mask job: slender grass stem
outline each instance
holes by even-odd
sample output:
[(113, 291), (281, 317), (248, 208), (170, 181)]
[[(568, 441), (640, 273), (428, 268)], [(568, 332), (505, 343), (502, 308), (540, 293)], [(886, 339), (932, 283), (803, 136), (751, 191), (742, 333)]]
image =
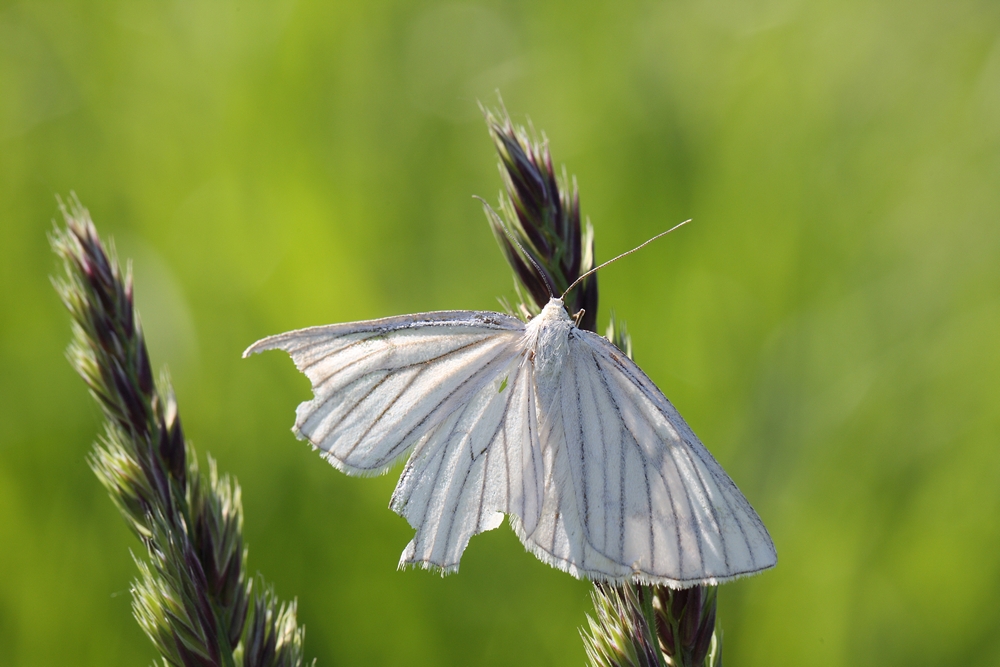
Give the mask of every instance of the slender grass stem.
[(131, 270), (122, 271), (114, 252), (103, 245), (86, 209), (73, 196), (68, 207), (60, 203), (66, 228), (56, 228), (51, 237), (52, 248), (64, 263), (64, 275), (53, 282), (73, 321), (73, 340), (68, 351), (69, 360), (85, 382), (106, 417), (105, 432), (90, 455), (90, 465), (146, 551), (135, 559), (140, 575), (132, 586), (134, 616), (160, 655), (163, 666), (298, 667), (303, 664), (304, 629), (296, 623), (296, 602), (282, 603), (264, 582), (246, 576), (247, 552), (242, 536), (243, 513), (240, 488), (235, 479), (218, 473), (215, 462), (209, 457), (207, 475), (199, 469), (195, 452), (184, 436), (175, 398), (165, 373), (155, 382), (139, 318), (134, 306)]

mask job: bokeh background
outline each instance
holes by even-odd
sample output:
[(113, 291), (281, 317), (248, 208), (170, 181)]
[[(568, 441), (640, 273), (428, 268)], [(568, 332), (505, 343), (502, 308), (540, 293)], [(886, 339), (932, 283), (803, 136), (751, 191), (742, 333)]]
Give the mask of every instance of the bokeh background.
[(987, 0), (684, 0), (595, 3), (540, 1), (463, 3), (183, 0), (0, 1), (0, 665), (149, 665), (153, 651), (130, 616), (131, 536), (84, 461), (100, 425), (99, 412), (63, 358), (70, 325), (48, 281), (57, 268), (45, 236), (58, 214), (55, 197), (74, 191), (135, 267), (137, 298), (155, 363), (170, 367), (188, 436), (242, 482), (251, 571), (264, 573), (283, 598), (298, 597), (308, 653), (327, 665), (582, 665), (585, 657), (577, 632), (590, 608), (588, 586), (527, 556), (507, 526), (472, 540), (457, 576), (395, 570), (412, 530), (386, 507), (395, 478), (353, 479), (335, 472), (289, 433), (296, 405), (309, 387), (283, 354), (240, 360), (241, 351), (258, 337), (302, 326), (436, 309), (496, 308), (496, 296), (512, 295), (512, 282), (473, 193), (495, 200), (501, 180), (476, 100), (495, 105), (499, 88), (514, 119), (546, 133), (557, 161), (577, 176), (603, 260), (690, 216), (694, 223), (601, 274), (601, 324), (613, 307), (633, 332), (637, 360), (670, 397), (758, 509), (779, 547), (778, 569), (722, 588), (720, 615), (727, 664), (740, 665), (996, 665), (1000, 663), (1000, 45), (1000, 4)]

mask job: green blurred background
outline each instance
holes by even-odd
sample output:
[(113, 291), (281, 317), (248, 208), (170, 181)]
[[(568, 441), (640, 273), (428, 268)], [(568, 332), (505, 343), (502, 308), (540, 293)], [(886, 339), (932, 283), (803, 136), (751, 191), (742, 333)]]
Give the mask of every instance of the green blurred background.
[(334, 471), (288, 432), (308, 385), (283, 354), (239, 359), (247, 344), (265, 335), (309, 325), (437, 309), (496, 308), (496, 296), (512, 294), (512, 280), (472, 194), (494, 200), (501, 180), (476, 100), (494, 104), (498, 87), (513, 117), (547, 133), (556, 159), (580, 180), (583, 209), (596, 228), (598, 259), (613, 255), (690, 216), (696, 222), (601, 274), (601, 327), (612, 308), (630, 324), (639, 363), (670, 397), (758, 509), (779, 547), (778, 569), (722, 588), (720, 616), (728, 665), (1000, 665), (1000, 345), (1000, 4), (992, 1), (721, 0), (597, 3), (542, 1), (455, 3), (132, 0), (89, 2), (44, 1), (0, 5), (0, 665), (149, 665), (153, 651), (130, 616), (131, 556), (140, 549), (84, 461), (100, 425), (99, 412), (63, 357), (71, 329), (48, 279), (57, 269), (45, 236), (58, 212), (54, 197), (76, 191), (104, 233), (135, 263), (136, 293), (155, 363), (170, 367), (187, 434), (243, 484), (251, 571), (263, 573), (286, 599), (298, 595), (308, 654), (327, 665), (582, 665), (585, 657), (577, 631), (589, 609), (588, 586), (528, 556), (507, 527), (473, 539), (457, 576), (395, 570), (412, 530), (386, 508), (395, 478), (352, 479)]

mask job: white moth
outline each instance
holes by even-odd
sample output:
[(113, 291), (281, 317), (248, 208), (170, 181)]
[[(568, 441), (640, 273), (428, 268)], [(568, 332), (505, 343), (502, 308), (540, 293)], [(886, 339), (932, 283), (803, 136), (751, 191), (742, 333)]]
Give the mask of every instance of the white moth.
[(766, 529), (750, 504), (653, 382), (609, 340), (575, 326), (560, 298), (552, 298), (540, 314), (526, 323), (501, 313), (470, 311), (435, 312), (303, 329), (266, 338), (252, 345), (243, 356), (271, 349), (285, 350), (311, 382), (315, 398), (299, 405), (294, 432), (314, 445), (338, 469), (350, 475), (380, 475), (409, 455), (389, 505), (416, 530), (399, 563), (455, 571), (471, 536), (498, 527), (506, 514), (523, 545), (542, 561), (578, 577), (616, 582), (631, 580), (679, 588), (722, 582), (775, 566), (777, 553)]

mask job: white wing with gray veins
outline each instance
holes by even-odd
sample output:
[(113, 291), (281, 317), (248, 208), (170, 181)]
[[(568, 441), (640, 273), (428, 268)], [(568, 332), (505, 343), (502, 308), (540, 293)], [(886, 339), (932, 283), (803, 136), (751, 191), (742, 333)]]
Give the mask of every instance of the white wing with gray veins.
[(250, 347), (243, 356), (270, 349), (286, 350), (313, 385), (314, 399), (299, 405), (294, 432), (324, 452), (324, 457), (337, 468), (351, 475), (379, 475), (412, 451), (390, 503), (417, 531), (404, 553), (400, 563), (455, 569), (471, 535), (497, 527), (505, 514), (517, 515), (526, 526), (535, 526), (542, 503), (543, 481), (535, 418), (535, 394), (530, 361), (523, 347), (524, 323), (496, 312), (450, 311), (310, 328), (266, 338)]
[(525, 526), (520, 536), (528, 548), (544, 561), (578, 576), (619, 581), (630, 578), (679, 588), (702, 584), (713, 584), (751, 574), (776, 565), (774, 544), (754, 509), (660, 391), (637, 366), (605, 338), (575, 328), (570, 332), (568, 357), (554, 395), (540, 400), (540, 438), (548, 483), (540, 520), (533, 530)]

